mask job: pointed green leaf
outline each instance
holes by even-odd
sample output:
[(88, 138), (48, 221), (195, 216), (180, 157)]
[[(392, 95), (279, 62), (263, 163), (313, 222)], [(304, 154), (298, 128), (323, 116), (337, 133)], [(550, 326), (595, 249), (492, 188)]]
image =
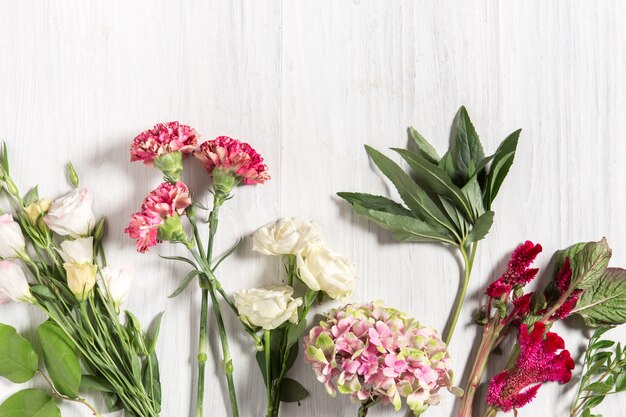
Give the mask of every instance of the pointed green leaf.
[(446, 172), (436, 165), (433, 165), (422, 157), (412, 152), (403, 149), (393, 148), (409, 165), (412, 168), (419, 180), (423, 181), (425, 185), (429, 187), (431, 191), (437, 194), (449, 197), (455, 205), (460, 210), (470, 219), (474, 219), (470, 204), (463, 192), (457, 186), (453, 184)]
[(494, 158), (488, 173), (484, 194), (484, 207), (489, 210), (497, 194), (513, 163), (518, 142), (521, 131), (521, 128), (509, 135), (500, 145), (494, 154)]
[(404, 241), (419, 241), (424, 242), (441, 241), (447, 243), (456, 244), (452, 236), (433, 230), (432, 226), (414, 217), (410, 217), (392, 214), (384, 212), (367, 209), (355, 204), (354, 209), (357, 214), (363, 215), (369, 218), (381, 226), (393, 232), (394, 236), (399, 240)]
[(244, 241), (244, 238), (240, 238), (224, 255), (220, 257), (213, 267), (213, 271), (215, 271), (223, 261), (239, 250)]
[(149, 397), (157, 404), (161, 404), (161, 388), (159, 368), (156, 352), (152, 351), (149, 356), (149, 360), (146, 360), (143, 368), (142, 383)]
[(435, 230), (443, 231), (447, 229), (453, 229), (453, 225), (449, 223), (448, 219), (422, 188), (414, 182), (412, 178), (398, 165), (389, 158), (380, 152), (366, 145), (365, 147), (368, 154), (372, 160), (386, 177), (393, 183), (407, 207), (418, 217), (424, 221), (434, 226)]
[(174, 298), (182, 293), (196, 276), (202, 273), (201, 271), (195, 269), (191, 271), (190, 271), (182, 281), (181, 283), (173, 293), (168, 296), (168, 298)]
[(351, 204), (357, 204), (362, 207), (378, 211), (407, 216), (413, 216), (412, 212), (401, 205), (385, 197), (362, 193), (340, 192), (336, 194)]
[(30, 190), (24, 197), (23, 199), (24, 201), (24, 205), (27, 206), (36, 202), (39, 200), (38, 187), (39, 186), (36, 186)]
[(287, 342), (286, 344), (288, 348), (296, 344), (298, 340), (306, 330), (307, 319), (302, 319), (296, 324), (289, 324), (287, 328)]
[(281, 385), (280, 390), (280, 400), (283, 402), (297, 402), (301, 401), (306, 398), (309, 394), (307, 390), (298, 382), (290, 378), (284, 378)]
[(38, 389), (25, 389), (11, 396), (0, 405), (0, 417), (61, 417), (60, 410), (52, 398), (46, 393)]
[(434, 164), (438, 164), (441, 158), (433, 146), (416, 130), (412, 127), (409, 127), (408, 130), (409, 136), (415, 144), (420, 154), (425, 158)]
[(493, 211), (487, 211), (477, 219), (466, 239), (467, 242), (477, 242), (485, 237), (489, 231), (493, 223), (494, 213)]
[(78, 397), (78, 392), (80, 385), (82, 374), (80, 364), (76, 353), (76, 349), (73, 343), (60, 327), (52, 322), (48, 321), (41, 324), (37, 330), (41, 345), (47, 370), (53, 382), (56, 389), (62, 394), (72, 398)]
[(478, 136), (470, 119), (465, 107), (462, 106), (457, 113), (453, 125), (453, 137), (450, 148), (451, 159), (454, 167), (455, 174), (452, 178), (455, 184), (462, 185), (466, 182), (473, 173), (470, 172), (470, 167), (473, 162), (474, 169), (484, 158), (484, 152)]
[(478, 181), (477, 177), (474, 175), (462, 189), (463, 194), (465, 195), (471, 206), (473, 214), (476, 218), (482, 215), (485, 211), (483, 203), (482, 194)]
[(31, 345), (27, 340), (17, 333), (13, 327), (0, 323), (0, 376), (6, 378), (15, 383), (23, 383), (29, 380), (34, 376), (38, 369), (38, 357)]
[(0, 164), (4, 173), (9, 174), (9, 159), (7, 147), (6, 142), (3, 142), (2, 151), (2, 155), (0, 160)]

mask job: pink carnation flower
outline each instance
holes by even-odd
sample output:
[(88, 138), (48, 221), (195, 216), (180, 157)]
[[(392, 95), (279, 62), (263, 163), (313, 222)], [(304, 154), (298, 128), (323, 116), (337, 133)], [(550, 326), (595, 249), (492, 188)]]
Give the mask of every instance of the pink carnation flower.
[(220, 136), (213, 140), (207, 141), (201, 144), (199, 150), (194, 152), (194, 156), (202, 162), (207, 172), (211, 175), (216, 168), (225, 170), (231, 172), (241, 178), (245, 184), (252, 184), (263, 183), (270, 179), (266, 166), (262, 157), (248, 144), (226, 136)]
[(332, 310), (320, 325), (313, 328), (305, 339), (306, 362), (311, 363), (319, 381), (325, 385), (329, 394), (336, 395), (337, 386), (340, 392), (350, 394), (353, 400), (360, 401), (379, 399), (384, 403), (392, 403), (397, 410), (401, 407), (401, 398), (405, 397), (411, 410), (420, 413), (440, 401), (437, 393), (441, 387), (452, 388), (452, 375), (450, 358), (445, 344), (435, 330), (421, 325), (401, 312), (378, 303), (364, 305), (349, 305), (340, 310)]
[(139, 252), (144, 253), (148, 251), (150, 247), (154, 246), (159, 243), (158, 236), (159, 229), (166, 219), (175, 215), (183, 215), (186, 209), (192, 202), (190, 198), (188, 187), (184, 183), (180, 182), (173, 184), (164, 182), (149, 194), (142, 205), (141, 210), (131, 216), (131, 221), (125, 231), (131, 238), (136, 239), (136, 247)]
[(141, 160), (146, 164), (150, 164), (157, 158), (162, 155), (173, 152), (179, 151), (184, 154), (191, 154), (196, 148), (199, 135), (195, 130), (189, 126), (181, 124), (177, 121), (166, 123), (159, 123), (152, 128), (141, 133), (135, 138), (130, 150), (131, 152), (131, 162)]
[(551, 381), (563, 384), (571, 380), (574, 363), (568, 350), (564, 350), (564, 340), (555, 333), (548, 332), (544, 340), (545, 323), (539, 322), (534, 325), (533, 330), (529, 333), (525, 324), (521, 325), (518, 340), (520, 348), (520, 353), (513, 368), (504, 371), (493, 377), (490, 383), (487, 396), (487, 403), (505, 412), (522, 407), (532, 400), (543, 383)]

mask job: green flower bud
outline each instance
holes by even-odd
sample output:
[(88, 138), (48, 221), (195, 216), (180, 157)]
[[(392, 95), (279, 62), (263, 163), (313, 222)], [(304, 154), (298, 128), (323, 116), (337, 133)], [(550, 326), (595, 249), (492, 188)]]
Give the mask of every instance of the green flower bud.
[(241, 182), (241, 177), (232, 172), (228, 170), (216, 167), (213, 171), (212, 175), (215, 193), (218, 199), (218, 205), (221, 205), (228, 197), (233, 188), (237, 186)]
[(158, 235), (158, 239), (164, 241), (176, 242), (180, 242), (187, 243), (188, 240), (179, 216), (176, 212), (173, 216), (167, 217), (163, 223), (159, 226)]
[(105, 223), (105, 219), (103, 216), (98, 222), (95, 227), (93, 231), (94, 240), (97, 242), (101, 241), (104, 233)]
[(180, 180), (183, 170), (183, 154), (179, 151), (165, 153), (154, 160), (154, 166), (163, 172), (165, 180), (171, 183), (174, 183)]
[(67, 164), (67, 169), (69, 178), (71, 182), (75, 188), (78, 188), (79, 184), (79, 178), (77, 173), (72, 163), (68, 161)]

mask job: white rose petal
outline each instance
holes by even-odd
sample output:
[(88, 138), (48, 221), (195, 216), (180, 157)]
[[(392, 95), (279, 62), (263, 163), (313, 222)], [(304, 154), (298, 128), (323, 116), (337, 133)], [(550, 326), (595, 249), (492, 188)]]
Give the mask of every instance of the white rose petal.
[(0, 261), (0, 292), (12, 300), (18, 302), (33, 302), (34, 300), (32, 295), (25, 275), (21, 267), (15, 262), (6, 260), (4, 261)]
[(300, 278), (311, 290), (318, 291), (322, 291), (332, 298), (343, 300), (351, 296), (355, 288), (356, 276), (356, 271), (354, 266), (348, 258), (338, 254), (323, 246), (319, 246), (310, 251), (306, 256), (297, 255), (297, 264)]
[(96, 224), (96, 220), (91, 205), (91, 198), (87, 188), (77, 188), (63, 196), (53, 202), (51, 207), (44, 219), (49, 228), (58, 234), (64, 236), (78, 237), (88, 235)]
[(0, 257), (5, 258), (13, 258), (18, 257), (18, 252), (25, 251), (25, 240), (18, 222), (15, 222), (11, 214), (4, 214), (0, 216)]
[(293, 288), (286, 286), (270, 286), (262, 288), (256, 288), (238, 292), (233, 296), (234, 302), (239, 312), (241, 319), (251, 325), (261, 327), (265, 330), (271, 330), (276, 328), (287, 321), (294, 323), (298, 323), (298, 308), (302, 303), (302, 298), (292, 299)]
[(73, 240), (66, 240), (61, 243), (61, 255), (64, 261), (64, 262), (81, 264), (86, 263), (93, 263), (93, 237), (89, 237), (85, 238), (80, 238)]
[(318, 245), (322, 244), (322, 240), (318, 225), (314, 222), (297, 218), (283, 218), (277, 221), (267, 224), (256, 231), (253, 238), (253, 250), (268, 255), (278, 256), (281, 255), (295, 255), (307, 252)]
[(98, 285), (103, 289), (103, 293), (106, 298), (110, 298), (117, 308), (124, 302), (131, 288), (134, 272), (133, 268), (116, 268), (108, 266), (102, 269), (102, 279), (98, 281)]

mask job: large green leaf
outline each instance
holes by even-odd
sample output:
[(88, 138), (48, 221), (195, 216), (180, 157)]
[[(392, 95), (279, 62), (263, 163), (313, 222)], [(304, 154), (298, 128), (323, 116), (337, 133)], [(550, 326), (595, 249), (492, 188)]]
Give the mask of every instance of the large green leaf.
[(466, 238), (467, 242), (476, 242), (483, 239), (489, 231), (493, 223), (494, 213), (493, 211), (487, 211), (482, 215), (478, 218), (472, 229)]
[(451, 159), (454, 167), (455, 175), (452, 179), (458, 185), (464, 185), (468, 179), (473, 174), (471, 170), (479, 165), (484, 158), (484, 152), (478, 136), (470, 119), (466, 109), (462, 106), (457, 113), (453, 125), (453, 138), (451, 142), (450, 151)]
[(588, 325), (595, 326), (615, 326), (626, 322), (626, 270), (619, 268), (607, 268), (592, 284), (582, 295), (575, 308), (572, 312), (579, 314), (583, 317)]
[(290, 378), (284, 378), (281, 385), (280, 390), (280, 400), (283, 402), (298, 402), (306, 398), (309, 394), (307, 390), (298, 382)]
[(486, 185), (484, 191), (484, 203), (485, 209), (489, 210), (497, 194), (513, 163), (521, 129), (509, 135), (500, 145), (494, 154), (493, 161), (489, 170), (487, 177)]
[(419, 153), (425, 158), (431, 162), (435, 164), (439, 163), (441, 158), (433, 146), (416, 130), (412, 127), (408, 127), (409, 136), (417, 147)]
[(482, 192), (476, 176), (473, 176), (468, 182), (462, 189), (463, 194), (465, 195), (471, 206), (473, 214), (477, 218), (482, 215), (485, 211), (482, 196)]
[(29, 380), (34, 376), (38, 369), (38, 357), (36, 353), (29, 342), (17, 333), (13, 327), (0, 323), (0, 376), (4, 377), (15, 383), (23, 383)]
[(449, 197), (456, 206), (471, 220), (475, 218), (472, 211), (471, 206), (461, 189), (456, 186), (445, 171), (438, 166), (431, 163), (416, 153), (403, 149), (393, 148), (409, 165), (415, 173), (418, 179), (428, 186), (433, 193)]
[(73, 343), (67, 336), (60, 327), (48, 321), (41, 324), (37, 330), (41, 345), (47, 370), (53, 382), (56, 389), (62, 394), (72, 398), (78, 397), (78, 391), (80, 386), (82, 374), (80, 364), (76, 353), (76, 349)]
[(437, 230), (443, 230), (447, 229), (452, 230), (454, 226), (450, 223), (445, 215), (422, 188), (416, 184), (410, 176), (397, 164), (380, 152), (366, 145), (365, 147), (368, 154), (372, 160), (386, 177), (393, 183), (407, 207), (418, 217), (430, 224)]
[(572, 272), (571, 287), (585, 290), (589, 290), (594, 286), (595, 282), (605, 271), (611, 257), (611, 251), (605, 238), (598, 242), (588, 242), (579, 250), (578, 246), (572, 247), (572, 250), (577, 251), (574, 256), (565, 255), (570, 258)]
[(383, 227), (392, 231), (397, 239), (403, 241), (418, 241), (425, 242), (440, 241), (453, 244), (455, 243), (454, 239), (451, 235), (442, 233), (433, 229), (433, 227), (420, 219), (373, 210), (354, 204), (353, 206), (356, 213), (367, 217)]
[(26, 389), (16, 393), (4, 401), (0, 406), (0, 417), (61, 417), (60, 410), (51, 397), (43, 391), (36, 389)]
[(338, 192), (337, 195), (352, 204), (356, 204), (369, 209), (407, 216), (413, 216), (412, 212), (394, 201), (382, 196), (378, 196), (364, 193)]

